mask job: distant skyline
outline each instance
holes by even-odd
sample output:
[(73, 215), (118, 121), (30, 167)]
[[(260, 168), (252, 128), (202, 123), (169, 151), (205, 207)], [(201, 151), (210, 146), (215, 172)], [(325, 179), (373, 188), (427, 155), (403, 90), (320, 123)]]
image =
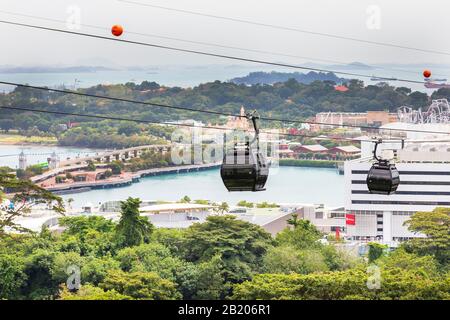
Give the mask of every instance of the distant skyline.
[[(83, 32), (109, 35), (108, 29), (114, 24), (122, 24), (126, 30), (123, 38), (161, 44), (269, 60), (301, 64), (314, 61), (298, 58), (273, 56), (265, 54), (205, 46), (127, 34), (130, 31), (259, 50), (280, 52), (288, 54), (349, 63), (356, 61), (367, 64), (392, 63), (427, 64), (450, 64), (450, 56), (385, 47), (292, 32), (168, 11), (154, 8), (137, 6), (113, 0), (79, 0), (37, 1), (3, 0), (0, 5), (0, 11), (5, 11), (65, 21), (76, 11), (68, 9), (74, 6), (80, 8), (81, 24), (98, 26), (106, 29), (81, 28)], [(230, 0), (221, 2), (202, 0), (134, 0), (140, 2), (268, 23), (369, 40), (441, 51), (450, 52), (450, 44), (442, 30), (450, 30), (449, 3), (439, 0), (420, 1), (358, 0), (273, 1), (265, 0)], [(22, 28), (0, 24), (2, 32), (2, 41), (0, 65), (29, 66), (41, 65), (54, 66), (84, 65), (123, 66), (188, 65), (196, 66), (206, 64), (238, 65), (242, 63), (213, 58), (198, 56), (99, 40)], [(36, 24), (65, 29), (65, 24), (0, 13), (0, 19)], [(379, 29), (369, 29), (374, 4), (380, 11)]]

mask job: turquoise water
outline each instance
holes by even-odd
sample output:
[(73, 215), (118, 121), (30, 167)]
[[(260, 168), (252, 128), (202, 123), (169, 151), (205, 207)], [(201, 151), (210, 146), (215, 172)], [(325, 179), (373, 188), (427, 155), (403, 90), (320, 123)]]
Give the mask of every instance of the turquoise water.
[[(178, 200), (187, 195), (192, 199), (206, 199), (214, 201), (226, 201), (233, 205), (241, 200), (255, 202), (270, 201), (268, 202), (287, 203), (299, 202), (310, 203), (322, 203), (332, 206), (338, 206), (343, 205), (344, 181), (343, 176), (339, 176), (336, 169), (320, 168), (282, 167), (272, 169), (266, 187), (266, 191), (255, 193), (251, 192), (229, 193), (222, 184), (219, 169), (205, 171), (143, 178), (140, 182), (126, 187), (113, 189), (101, 189), (77, 194), (63, 195), (65, 199), (71, 198), (75, 200), (73, 206), (78, 208), (89, 202), (95, 204), (110, 200), (123, 200), (130, 196), (137, 197), (147, 200), (164, 200), (169, 201)], [(4, 157), (5, 155), (18, 154), (23, 150), (27, 154), (46, 153), (57, 152), (61, 158), (72, 157), (79, 155), (93, 154), (97, 150), (51, 146), (23, 146), (0, 145), (0, 166), (9, 166), (15, 168), (18, 164), (18, 156)], [(49, 155), (29, 155), (28, 160), (29, 165), (44, 161)]]
[(270, 175), (266, 186), (267, 190), (262, 192), (235, 192), (231, 193), (226, 190), (221, 180), (219, 170), (217, 169), (200, 172), (186, 173), (144, 178), (138, 183), (126, 187), (114, 189), (100, 189), (78, 194), (64, 195), (63, 198), (74, 198), (74, 207), (80, 207), (90, 201), (93, 205), (109, 200), (123, 200), (130, 196), (137, 197), (147, 200), (164, 200), (169, 201), (178, 200), (187, 195), (192, 199), (206, 199), (214, 201), (225, 201), (233, 205), (242, 200), (253, 202), (260, 202), (265, 201), (281, 203), (323, 203), (330, 206), (339, 206), (344, 204), (344, 177), (338, 174), (336, 169), (320, 168), (280, 167)]

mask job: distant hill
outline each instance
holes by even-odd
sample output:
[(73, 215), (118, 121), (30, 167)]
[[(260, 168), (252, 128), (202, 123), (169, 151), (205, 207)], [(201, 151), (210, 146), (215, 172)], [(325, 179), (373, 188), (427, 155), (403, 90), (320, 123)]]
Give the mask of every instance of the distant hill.
[(309, 84), (315, 81), (332, 81), (338, 83), (349, 81), (347, 79), (338, 77), (334, 73), (310, 72), (305, 74), (300, 72), (288, 73), (278, 72), (272, 71), (274, 72), (253, 72), (243, 77), (237, 77), (230, 80), (230, 82), (237, 84), (255, 85), (256, 84), (272, 84), (280, 82), (284, 82), (290, 79), (294, 79), (300, 83)]

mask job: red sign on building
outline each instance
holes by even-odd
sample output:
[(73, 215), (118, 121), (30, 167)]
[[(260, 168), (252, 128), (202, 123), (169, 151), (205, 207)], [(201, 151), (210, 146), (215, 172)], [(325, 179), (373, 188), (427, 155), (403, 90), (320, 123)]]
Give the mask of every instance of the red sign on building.
[(346, 221), (346, 225), (355, 225), (355, 215), (353, 214), (347, 214), (345, 215)]

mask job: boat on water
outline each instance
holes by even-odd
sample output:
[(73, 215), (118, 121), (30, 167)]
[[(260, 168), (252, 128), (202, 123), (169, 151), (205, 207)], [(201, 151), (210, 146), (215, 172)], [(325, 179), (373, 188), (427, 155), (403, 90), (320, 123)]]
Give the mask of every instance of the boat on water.
[(373, 76), (369, 79), (372, 81), (396, 81), (397, 79), (398, 78), (390, 77), (392, 78), (381, 77)]
[(431, 79), (429, 78), (425, 78), (424, 81), (429, 82), (445, 82), (448, 80), (445, 78), (435, 78)]
[(450, 83), (437, 83), (428, 81), (424, 83), (424, 86), (427, 88), (432, 89), (449, 88), (450, 88)]

